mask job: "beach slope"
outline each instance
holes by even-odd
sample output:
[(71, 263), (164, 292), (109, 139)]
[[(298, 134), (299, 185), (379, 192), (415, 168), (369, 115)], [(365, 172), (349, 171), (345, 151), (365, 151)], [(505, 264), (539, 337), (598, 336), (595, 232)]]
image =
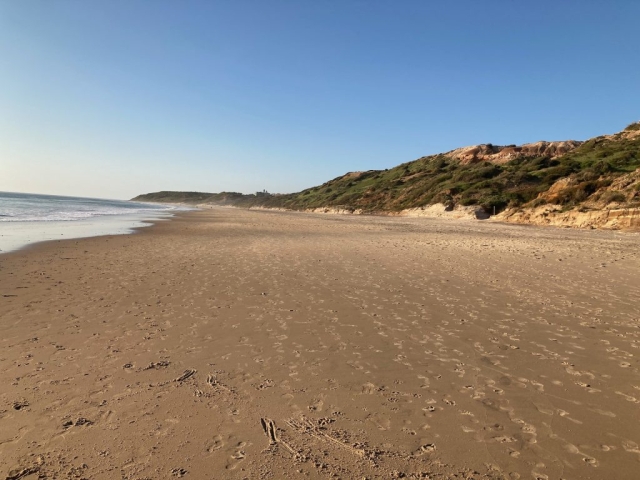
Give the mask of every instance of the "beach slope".
[(217, 208), (183, 214), (132, 235), (51, 242), (0, 257), (0, 478), (186, 479), (379, 478), (636, 479), (639, 465), (640, 348), (640, 236), (616, 232), (569, 230), (438, 219), (326, 215)]

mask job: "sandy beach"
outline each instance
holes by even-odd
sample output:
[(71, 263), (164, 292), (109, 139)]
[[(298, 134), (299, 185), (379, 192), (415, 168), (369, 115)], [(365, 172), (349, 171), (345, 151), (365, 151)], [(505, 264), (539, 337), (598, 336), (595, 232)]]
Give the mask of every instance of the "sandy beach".
[(639, 234), (520, 226), (472, 221), (307, 214), (217, 208), (184, 214), (129, 235), (49, 242), (0, 257), (0, 479), (280, 479), (285, 478), (384, 479), (637, 479), (640, 473), (640, 242)]

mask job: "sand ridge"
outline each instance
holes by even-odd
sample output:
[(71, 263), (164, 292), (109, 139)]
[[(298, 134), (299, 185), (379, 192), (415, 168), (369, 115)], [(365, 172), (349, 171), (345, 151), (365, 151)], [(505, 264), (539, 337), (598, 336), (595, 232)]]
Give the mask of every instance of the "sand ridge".
[(134, 235), (55, 242), (0, 257), (0, 473), (8, 478), (357, 478), (532, 478), (541, 479), (636, 478), (640, 459), (638, 348), (640, 344), (640, 276), (639, 235), (613, 232), (592, 232), (420, 218), (352, 217), (228, 209), (185, 213)]

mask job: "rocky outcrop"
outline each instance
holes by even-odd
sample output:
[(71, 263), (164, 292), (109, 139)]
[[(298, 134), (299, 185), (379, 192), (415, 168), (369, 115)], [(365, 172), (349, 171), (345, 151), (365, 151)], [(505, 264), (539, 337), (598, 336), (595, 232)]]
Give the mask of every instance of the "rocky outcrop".
[(538, 205), (505, 210), (494, 218), (495, 220), (519, 223), (581, 228), (626, 229), (640, 229), (640, 169), (620, 176), (609, 183), (605, 182), (603, 187), (597, 189), (588, 199), (569, 209), (560, 205), (562, 196), (579, 188), (580, 184), (575, 176), (562, 178), (557, 181), (546, 191), (541, 193), (531, 205)]
[(444, 154), (446, 156), (458, 160), (462, 165), (466, 164), (475, 163), (483, 161), (496, 164), (503, 164), (520, 157), (546, 156), (550, 158), (554, 158), (566, 154), (579, 146), (584, 142), (578, 141), (571, 140), (567, 141), (555, 141), (551, 142), (543, 141), (520, 145), (498, 146), (490, 144), (485, 144), (459, 148)]
[(361, 214), (363, 213), (362, 209), (354, 209), (356, 210), (346, 208), (338, 207), (319, 207), (321, 208), (308, 209), (304, 211), (311, 213), (336, 214), (340, 215)]
[(290, 212), (301, 211), (307, 213), (335, 214), (340, 215), (344, 215), (361, 214), (364, 212), (360, 209), (351, 209), (339, 207), (322, 207), (311, 209), (300, 210), (296, 210), (284, 208), (272, 207), (257, 206), (253, 206), (248, 209), (255, 210), (260, 210), (279, 211)]
[(492, 220), (516, 223), (576, 228), (593, 228), (619, 230), (640, 230), (640, 208), (617, 208), (594, 210), (588, 210), (583, 207), (564, 211), (559, 205), (546, 205), (540, 207), (516, 211), (508, 210), (492, 218)]
[[(478, 220), (483, 220), (490, 217), (481, 207), (475, 206), (465, 206), (459, 205), (453, 206), (440, 203), (422, 207), (406, 209), (398, 212), (376, 212), (377, 215), (383, 215), (413, 217), (440, 218)], [(322, 208), (308, 209), (303, 212), (310, 213), (344, 215), (361, 215), (366, 213), (361, 209), (352, 209), (336, 207), (320, 207)], [(253, 207), (252, 209), (280, 211), (293, 211), (288, 209), (276, 208)]]
[(403, 210), (398, 214), (399, 216), (416, 217), (441, 218), (477, 220), (483, 220), (489, 218), (489, 214), (482, 208), (477, 206), (463, 206), (458, 204), (454, 206), (438, 203), (432, 205), (416, 208), (412, 208)]

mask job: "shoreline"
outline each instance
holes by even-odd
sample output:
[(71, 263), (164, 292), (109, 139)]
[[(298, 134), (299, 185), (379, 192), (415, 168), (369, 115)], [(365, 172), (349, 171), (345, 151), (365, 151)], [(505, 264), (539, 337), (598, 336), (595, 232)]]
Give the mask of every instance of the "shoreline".
[(46, 477), (74, 475), (107, 480), (116, 473), (127, 478), (351, 478), (410, 478), (468, 476), (478, 479), (547, 477), (634, 479), (640, 435), (635, 422), (638, 401), (632, 385), (640, 385), (638, 310), (633, 298), (640, 298), (640, 239), (614, 231), (534, 229), (521, 225), (399, 217), (307, 215), (237, 209), (213, 209), (180, 213), (129, 235), (112, 235), (41, 243), (0, 256), (0, 475), (29, 470)]
[(100, 236), (123, 235), (134, 234), (140, 230), (154, 225), (159, 222), (171, 220), (175, 215), (183, 212), (165, 212), (151, 213), (100, 216), (72, 221), (30, 221), (0, 222), (0, 255), (4, 255), (29, 248), (42, 243), (64, 240), (75, 240)]

